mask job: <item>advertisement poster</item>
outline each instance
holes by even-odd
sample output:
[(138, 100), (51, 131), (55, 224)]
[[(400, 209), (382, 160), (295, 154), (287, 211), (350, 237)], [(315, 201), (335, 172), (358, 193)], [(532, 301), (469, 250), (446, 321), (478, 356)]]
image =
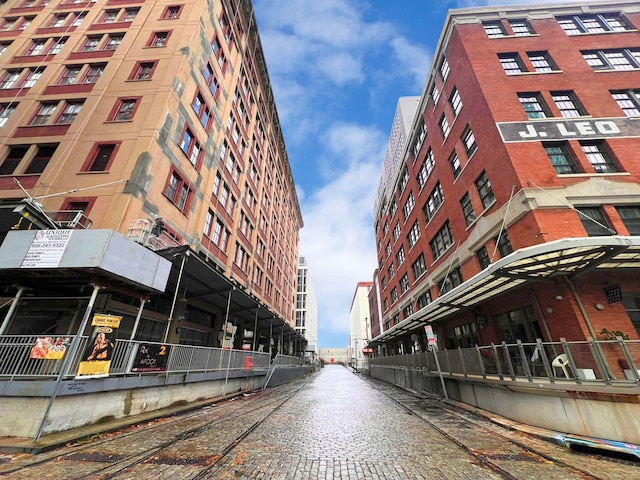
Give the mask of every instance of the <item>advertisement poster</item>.
[(95, 314), (91, 323), (93, 330), (85, 350), (82, 355), (77, 371), (76, 378), (81, 377), (101, 377), (108, 376), (113, 352), (116, 340), (116, 336), (122, 317), (107, 315)]
[(59, 360), (63, 358), (70, 343), (70, 337), (58, 337), (54, 338), (50, 337), (38, 337), (30, 352), (30, 358), (35, 359)]
[(132, 372), (150, 372), (167, 371), (167, 361), (169, 353), (169, 345), (141, 343), (138, 348), (138, 350), (131, 369)]

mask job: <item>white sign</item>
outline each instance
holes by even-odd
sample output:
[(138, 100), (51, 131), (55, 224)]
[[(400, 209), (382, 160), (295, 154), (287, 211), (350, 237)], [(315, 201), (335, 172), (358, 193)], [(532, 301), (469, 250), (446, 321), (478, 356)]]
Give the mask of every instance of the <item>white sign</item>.
[(58, 266), (66, 248), (73, 230), (69, 229), (63, 230), (40, 230), (36, 232), (36, 235), (29, 248), (19, 268), (49, 268)]
[(436, 339), (434, 335), (433, 330), (431, 325), (426, 325), (425, 328), (426, 333), (429, 345), (435, 345), (436, 341)]

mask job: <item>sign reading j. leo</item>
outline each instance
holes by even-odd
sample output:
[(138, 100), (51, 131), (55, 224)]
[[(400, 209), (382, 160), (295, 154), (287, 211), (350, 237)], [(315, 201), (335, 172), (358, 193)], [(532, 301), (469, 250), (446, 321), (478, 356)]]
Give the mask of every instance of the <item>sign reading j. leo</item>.
[(504, 142), (546, 141), (553, 140), (589, 139), (619, 137), (640, 137), (640, 118), (623, 118), (593, 118), (537, 120), (532, 122), (509, 122), (497, 123), (500, 132)]

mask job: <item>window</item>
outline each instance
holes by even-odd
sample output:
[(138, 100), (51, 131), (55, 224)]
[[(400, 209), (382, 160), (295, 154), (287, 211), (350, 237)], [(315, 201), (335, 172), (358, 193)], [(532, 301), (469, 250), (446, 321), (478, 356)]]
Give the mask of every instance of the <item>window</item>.
[(636, 206), (617, 206), (616, 209), (621, 219), (628, 231), (630, 235), (640, 235), (640, 207)]
[(399, 191), (402, 193), (408, 183), (409, 178), (408, 169), (405, 167), (402, 172), (400, 179)]
[(451, 270), (451, 271), (440, 283), (440, 290), (441, 296), (448, 292), (452, 290), (463, 282), (461, 271), (459, 267), (456, 268)]
[(618, 172), (618, 168), (613, 160), (611, 155), (603, 141), (598, 141), (596, 142), (580, 142), (581, 147), (591, 165), (597, 173), (607, 173)]
[(12, 42), (0, 42), (0, 55), (1, 55), (7, 50), (11, 43)]
[(181, 139), (180, 146), (181, 150), (187, 155), (191, 163), (197, 168), (199, 167), (199, 163), (202, 152), (202, 149), (200, 144), (193, 133), (189, 128), (185, 128)]
[(124, 36), (123, 34), (110, 34), (104, 46), (105, 51), (106, 50), (116, 50), (117, 48), (120, 44)]
[(475, 215), (469, 194), (467, 191), (460, 201), (466, 225), (469, 226), (474, 222), (476, 218)]
[(454, 242), (453, 236), (449, 224), (448, 220), (440, 229), (433, 238), (430, 242), (430, 246), (432, 254), (434, 261), (438, 259)]
[(83, 65), (74, 65), (66, 67), (64, 72), (58, 83), (60, 85), (73, 84), (77, 78), (81, 71)]
[(433, 100), (434, 105), (437, 104), (438, 101), (440, 96), (440, 93), (436, 85), (434, 85), (431, 92), (431, 96)]
[(127, 121), (131, 120), (135, 111), (138, 100), (137, 98), (129, 99), (119, 99), (111, 119), (113, 121)]
[(13, 174), (15, 170), (18, 166), (27, 153), (29, 146), (23, 146), (15, 145), (9, 147), (8, 154), (0, 165), (0, 175), (9, 175)]
[(166, 8), (163, 14), (162, 18), (165, 19), (175, 19), (179, 18), (180, 12), (182, 8), (181, 4), (176, 6), (170, 6)]
[(395, 268), (393, 264), (393, 263), (389, 266), (388, 271), (388, 275), (389, 279), (393, 278), (393, 277), (395, 274)]
[(455, 116), (457, 116), (461, 110), (463, 106), (461, 98), (459, 92), (455, 86), (451, 95), (449, 99), (450, 104)]
[(418, 297), (417, 302), (418, 309), (421, 309), (428, 305), (428, 304), (432, 302), (430, 291), (427, 291), (423, 293)]
[(67, 41), (68, 37), (63, 37), (59, 38), (54, 38), (52, 42), (49, 45), (48, 51), (46, 53), (50, 55), (55, 55), (59, 53), (62, 49)]
[(548, 118), (548, 110), (539, 92), (534, 93), (519, 93), (518, 96), (520, 102), (529, 119)]
[(0, 80), (0, 89), (8, 89), (15, 88), (18, 80), (21, 74), (21, 70), (7, 70)]
[(211, 66), (208, 62), (203, 69), (203, 74), (205, 81), (209, 87), (211, 93), (216, 99), (218, 90), (218, 82)]
[(503, 230), (499, 236), (496, 240), (497, 248), (503, 258), (513, 252), (513, 248), (511, 244), (506, 230)]
[(640, 90), (631, 90), (627, 91), (611, 91), (612, 96), (627, 117), (636, 116), (640, 116)]
[(385, 249), (386, 256), (388, 259), (391, 254), (391, 246), (390, 242), (388, 242)]
[(405, 259), (405, 255), (404, 248), (403, 246), (400, 246), (400, 248), (396, 254), (396, 261), (399, 267), (403, 263)]
[(139, 8), (127, 8), (122, 16), (121, 20), (124, 22), (132, 22), (136, 17), (139, 11)]
[(481, 271), (488, 267), (491, 263), (488, 252), (486, 246), (482, 246), (476, 253), (476, 256), (478, 260), (480, 267)]
[(429, 176), (433, 170), (435, 166), (435, 161), (433, 151), (429, 149), (426, 156), (424, 161), (421, 166), (417, 176), (417, 179), (420, 189), (422, 189), (426, 183)]
[(101, 23), (114, 23), (116, 20), (118, 14), (118, 10), (108, 10), (103, 13)]
[(0, 104), (0, 127), (5, 126), (11, 116), (14, 112), (18, 104), (16, 103), (11, 103), (7, 104)]
[(185, 181), (174, 170), (170, 176), (164, 191), (165, 196), (181, 211), (184, 213), (189, 209), (191, 197), (192, 197), (193, 191)]
[(236, 247), (234, 257), (234, 263), (244, 272), (246, 272), (248, 265), (249, 257), (245, 249), (238, 243), (236, 243)]
[(394, 241), (397, 241), (398, 237), (399, 238), (401, 231), (400, 222), (398, 221), (395, 226), (392, 233)]
[(23, 173), (28, 174), (38, 174), (43, 172), (56, 151), (58, 144), (53, 145), (39, 145), (36, 154)]
[(440, 129), (444, 139), (446, 140), (450, 132), (450, 126), (446, 117), (444, 113), (443, 113), (440, 119), (439, 123)]
[(417, 259), (412, 265), (412, 269), (414, 276), (414, 280), (416, 280), (426, 272), (426, 265), (424, 255), (422, 252)]
[(440, 182), (439, 181), (431, 192), (429, 196), (423, 207), (423, 212), (426, 218), (428, 224), (431, 220), (437, 211), (444, 201), (444, 197), (442, 189)]
[(414, 159), (418, 158), (419, 153), (423, 143), (427, 135), (427, 131), (426, 124), (422, 121), (419, 133), (416, 139), (412, 150), (413, 152)]
[(408, 196), (407, 200), (403, 208), (403, 214), (405, 222), (408, 219), (409, 215), (413, 209), (415, 204), (414, 195), (413, 197), (413, 192), (410, 192)]
[(534, 34), (532, 27), (526, 19), (513, 19), (509, 20), (509, 24), (515, 36), (525, 36)]
[(397, 288), (394, 287), (391, 291), (390, 293), (392, 302), (392, 304), (398, 301), (398, 297)]
[(495, 197), (492, 190), (491, 185), (485, 172), (483, 171), (481, 175), (476, 179), (475, 184), (483, 206), (486, 209), (490, 207), (495, 201)]
[(27, 74), (22, 84), (22, 88), (29, 88), (33, 87), (42, 75), (44, 71), (44, 67), (40, 67), (38, 68), (33, 68), (29, 69)]
[(74, 12), (72, 15), (73, 19), (72, 22), (72, 26), (76, 27), (80, 25), (85, 17), (86, 17), (86, 12)]
[(557, 174), (565, 174), (578, 173), (578, 169), (576, 165), (573, 157), (569, 150), (566, 142), (560, 142), (554, 143), (543, 144), (546, 152)]
[(504, 54), (498, 54), (499, 60), (504, 70), (507, 75), (514, 75), (526, 72), (518, 54), (516, 53), (506, 53)]
[(588, 236), (605, 236), (614, 235), (617, 233), (610, 228), (609, 224), (601, 208), (599, 207), (584, 207), (576, 209), (579, 215), (581, 221), (586, 231)]
[(69, 124), (73, 122), (79, 113), (83, 105), (84, 101), (68, 101), (64, 106), (61, 114), (56, 123), (63, 124)]
[(154, 47), (162, 47), (166, 46), (169, 36), (169, 32), (155, 32), (152, 36), (152, 37), (149, 43), (149, 46)]
[(420, 237), (420, 230), (419, 225), (417, 219), (412, 226), (407, 236), (409, 248), (412, 248)]
[(409, 290), (410, 285), (409, 278), (407, 273), (405, 273), (400, 279), (400, 286), (401, 294), (403, 294), (407, 291)]
[(92, 154), (89, 158), (88, 162), (83, 169), (83, 171), (106, 171), (110, 165), (118, 145), (114, 144), (99, 144), (95, 146)]
[(556, 19), (567, 35), (591, 34), (595, 33), (612, 32), (630, 30), (631, 28), (619, 13), (606, 13), (598, 15), (592, 15), (588, 14), (562, 17)]
[(450, 72), (450, 68), (448, 62), (446, 58), (443, 58), (442, 62), (440, 66), (440, 72), (443, 82), (445, 82)]
[(25, 55), (31, 56), (35, 56), (42, 55), (44, 52), (45, 46), (47, 42), (47, 39), (33, 39)]
[(497, 38), (506, 36), (505, 29), (500, 21), (494, 21), (490, 22), (482, 22), (486, 34), (487, 34), (488, 38)]
[(405, 319), (409, 317), (413, 314), (413, 306), (414, 305), (410, 304), (403, 308), (403, 314)]
[(472, 131), (468, 125), (463, 134), (462, 138), (465, 148), (468, 157), (470, 157), (474, 154), (477, 149), (477, 146), (474, 135)]
[(40, 105), (40, 106), (36, 114), (32, 120), (30, 125), (41, 125), (49, 123), (51, 117), (55, 111), (57, 107), (57, 103), (44, 103)]
[(551, 92), (552, 97), (563, 118), (568, 118), (579, 117), (585, 115), (585, 112), (575, 96), (574, 92)]
[(83, 83), (87, 84), (91, 84), (96, 83), (101, 76), (104, 71), (106, 64), (90, 64), (87, 69), (83, 81)]
[(453, 173), (454, 179), (459, 178), (457, 177), (461, 174), (462, 170), (461, 164), (458, 156), (456, 152), (454, 151), (449, 159), (449, 162)]
[(634, 49), (598, 50), (592, 51), (582, 51), (583, 59), (595, 70), (628, 70), (640, 68), (640, 49), (636, 48)]
[(156, 63), (154, 62), (139, 62), (135, 67), (132, 74), (130, 79), (135, 80), (147, 80), (151, 79)]
[(542, 73), (556, 71), (557, 69), (549, 56), (548, 52), (528, 52), (527, 54), (531, 63), (534, 68), (535, 72)]

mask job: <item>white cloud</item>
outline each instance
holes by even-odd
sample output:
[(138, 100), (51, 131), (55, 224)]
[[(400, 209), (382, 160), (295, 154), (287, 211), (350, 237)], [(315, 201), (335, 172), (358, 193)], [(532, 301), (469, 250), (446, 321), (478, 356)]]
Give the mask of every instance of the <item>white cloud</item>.
[(326, 132), (330, 154), (343, 157), (348, 166), (344, 170), (334, 171), (333, 178), (313, 193), (307, 195), (301, 205), (305, 224), (301, 233), (300, 254), (307, 258), (319, 303), (323, 328), (335, 332), (345, 333), (345, 345), (349, 329), (349, 312), (354, 291), (358, 281), (371, 281), (376, 264), (375, 240), (373, 235), (372, 212), (373, 201), (380, 175), (380, 161), (386, 148), (387, 136), (374, 129), (351, 124), (337, 123)]

